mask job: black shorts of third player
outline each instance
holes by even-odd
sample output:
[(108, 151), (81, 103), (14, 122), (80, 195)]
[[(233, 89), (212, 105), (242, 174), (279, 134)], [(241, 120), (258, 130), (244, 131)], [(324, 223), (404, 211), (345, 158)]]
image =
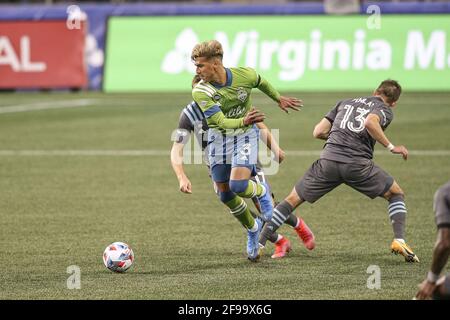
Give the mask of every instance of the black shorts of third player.
[(391, 187), (394, 181), (393, 177), (376, 165), (371, 160), (363, 161), (358, 160), (358, 163), (343, 163), (325, 159), (317, 159), (296, 185), (295, 189), (300, 198), (310, 203), (313, 203), (329, 192), (343, 183), (364, 194), (372, 199), (385, 194)]

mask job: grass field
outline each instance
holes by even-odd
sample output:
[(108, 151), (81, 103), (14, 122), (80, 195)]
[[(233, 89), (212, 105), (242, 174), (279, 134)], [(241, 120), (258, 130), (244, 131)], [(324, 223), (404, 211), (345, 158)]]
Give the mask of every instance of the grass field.
[[(436, 234), (432, 206), (433, 192), (450, 178), (450, 93), (404, 93), (395, 112), (395, 118), (387, 133), (393, 143), (405, 145), (412, 153), (409, 160), (382, 152), (376, 155), (375, 161), (393, 175), (405, 191), (408, 210), (407, 240), (421, 260), (420, 264), (406, 264), (402, 257), (391, 255), (389, 248), (392, 237), (385, 201), (381, 199), (371, 200), (343, 185), (313, 205), (305, 204), (296, 213), (304, 218), (315, 232), (318, 246), (311, 253), (302, 246), (289, 226), (279, 229), (293, 242), (293, 250), (286, 259), (275, 261), (269, 258), (274, 246), (269, 244), (264, 259), (258, 264), (249, 263), (245, 253), (246, 233), (214, 195), (205, 167), (198, 165), (185, 166), (193, 184), (193, 195), (181, 194), (169, 163), (170, 136), (177, 123), (180, 110), (190, 101), (190, 94), (117, 94), (81, 93), (36, 94), (0, 94), (0, 247), (0, 259), (3, 263), (0, 275), (0, 299), (357, 299), (411, 299), (429, 267)], [(277, 175), (269, 177), (277, 198), (284, 197), (317, 156), (291, 152), (303, 150), (320, 152), (322, 142), (312, 138), (312, 128), (337, 100), (362, 94), (355, 93), (311, 94), (297, 93), (306, 105), (299, 113), (286, 115), (262, 95), (255, 95), (254, 103), (268, 115), (267, 124), (273, 128), (280, 128), (280, 145), (289, 152)], [(103, 267), (102, 252), (113, 241), (124, 241), (131, 245), (136, 255), (135, 265), (126, 274), (114, 274)], [(71, 264), (81, 268), (81, 290), (68, 290), (66, 283), (70, 275), (66, 271)], [(380, 266), (381, 289), (367, 289), (367, 268), (372, 265)]]

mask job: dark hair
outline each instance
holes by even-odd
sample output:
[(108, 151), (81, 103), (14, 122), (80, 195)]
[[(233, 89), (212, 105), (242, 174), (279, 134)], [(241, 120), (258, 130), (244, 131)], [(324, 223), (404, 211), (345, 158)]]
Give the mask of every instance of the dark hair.
[(192, 89), (199, 81), (200, 83), (201, 79), (199, 75), (195, 75), (192, 80)]
[(386, 98), (386, 102), (390, 104), (396, 102), (399, 98), (401, 94), (402, 89), (400, 85), (397, 81), (389, 79), (382, 81), (381, 83), (376, 90), (377, 93), (382, 95)]

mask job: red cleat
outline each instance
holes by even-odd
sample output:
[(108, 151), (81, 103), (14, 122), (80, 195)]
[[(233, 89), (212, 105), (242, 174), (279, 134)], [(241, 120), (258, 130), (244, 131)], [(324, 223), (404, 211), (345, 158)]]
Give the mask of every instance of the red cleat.
[(280, 240), (275, 243), (275, 251), (273, 255), (271, 257), (274, 259), (279, 259), (285, 257), (287, 253), (291, 250), (291, 245), (289, 240), (283, 237)]
[(307, 249), (312, 251), (315, 247), (315, 237), (313, 233), (304, 221), (305, 220), (299, 218), (300, 222), (298, 227), (294, 228), (294, 229), (299, 237), (302, 241)]

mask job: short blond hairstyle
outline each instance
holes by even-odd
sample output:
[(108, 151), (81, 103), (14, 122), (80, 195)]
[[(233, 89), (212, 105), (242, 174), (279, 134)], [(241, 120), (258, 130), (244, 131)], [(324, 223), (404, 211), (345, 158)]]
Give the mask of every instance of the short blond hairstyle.
[(211, 58), (218, 57), (222, 60), (223, 56), (223, 50), (222, 46), (220, 42), (216, 40), (209, 40), (211, 41), (207, 41), (197, 44), (193, 49), (191, 55), (191, 59), (194, 60), (197, 58), (202, 57), (209, 59)]

